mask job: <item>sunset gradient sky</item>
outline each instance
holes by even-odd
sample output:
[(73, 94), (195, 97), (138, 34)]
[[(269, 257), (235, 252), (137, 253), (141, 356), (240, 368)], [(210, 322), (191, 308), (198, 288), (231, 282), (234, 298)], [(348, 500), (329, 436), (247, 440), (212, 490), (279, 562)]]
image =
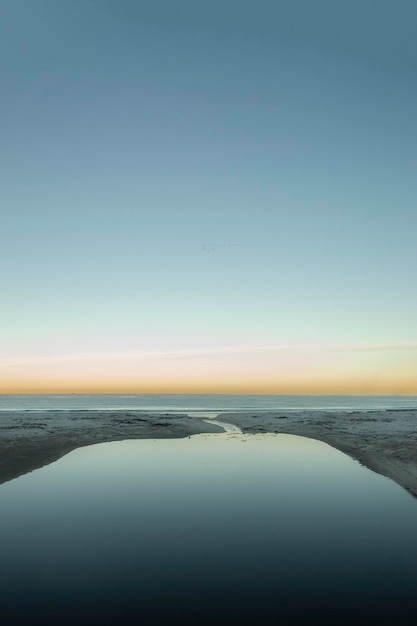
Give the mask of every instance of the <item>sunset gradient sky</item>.
[(2, 173), (0, 223), (0, 393), (39, 392), (136, 392), (417, 393), (417, 50), (415, 1), (246, 0), (1, 0), (0, 31), (2, 102), (0, 155)]

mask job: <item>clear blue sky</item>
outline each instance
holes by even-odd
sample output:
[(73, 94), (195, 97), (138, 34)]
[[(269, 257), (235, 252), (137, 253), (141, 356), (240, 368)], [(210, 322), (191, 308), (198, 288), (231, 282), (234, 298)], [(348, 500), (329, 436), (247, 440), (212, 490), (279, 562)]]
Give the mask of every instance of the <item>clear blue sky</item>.
[(417, 121), (417, 4), (410, 0), (313, 1), (79, 0), (2, 0), (0, 4), (1, 103), (0, 322), (0, 391), (110, 388), (138, 390), (246, 390), (283, 391), (417, 391)]

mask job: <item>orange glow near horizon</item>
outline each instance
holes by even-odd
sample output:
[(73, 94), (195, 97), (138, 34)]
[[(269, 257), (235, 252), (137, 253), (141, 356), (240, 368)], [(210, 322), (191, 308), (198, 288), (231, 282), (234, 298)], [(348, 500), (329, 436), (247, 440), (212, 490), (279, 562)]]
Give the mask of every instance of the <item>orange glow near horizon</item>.
[(417, 394), (417, 348), (391, 347), (384, 349), (356, 348), (288, 348), (268, 351), (264, 349), (235, 351), (229, 350), (142, 354), (88, 354), (14, 360), (0, 362), (0, 393), (248, 393), (327, 394)]
[(415, 377), (381, 377), (353, 377), (342, 379), (337, 377), (324, 379), (317, 377), (307, 377), (291, 378), (287, 376), (269, 376), (259, 377), (254, 375), (228, 378), (205, 377), (189, 379), (185, 378), (158, 379), (142, 378), (117, 380), (104, 378), (99, 380), (95, 379), (68, 378), (63, 380), (59, 378), (52, 379), (33, 377), (4, 381), (0, 387), (0, 394), (9, 394), (88, 393), (153, 393), (157, 394), (170, 393), (208, 393), (219, 394), (223, 393), (254, 394), (282, 393), (289, 394), (417, 394), (417, 385)]

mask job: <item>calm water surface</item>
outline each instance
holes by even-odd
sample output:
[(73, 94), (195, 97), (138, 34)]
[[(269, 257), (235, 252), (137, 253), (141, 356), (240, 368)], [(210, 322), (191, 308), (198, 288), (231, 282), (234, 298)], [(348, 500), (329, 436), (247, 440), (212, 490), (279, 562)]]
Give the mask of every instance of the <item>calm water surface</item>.
[(318, 395), (254, 394), (40, 394), (34, 395), (0, 394), (0, 411), (21, 410), (101, 410), (134, 409), (150, 411), (170, 411), (174, 412), (201, 411), (230, 411), (295, 410), (305, 409), (314, 410), (339, 410), (400, 409), (417, 408), (417, 395)]
[(178, 617), (184, 623), (232, 623), (245, 617), (256, 623), (339, 623), (341, 617), (380, 624), (382, 616), (396, 616), (396, 623), (414, 623), (409, 617), (416, 608), (415, 593), (417, 578), (417, 501), (392, 482), (369, 471), (341, 453), (320, 442), (287, 435), (201, 435), (185, 439), (128, 441), (96, 445), (74, 451), (54, 464), (0, 486), (0, 610), (8, 623), (153, 623), (169, 623)]

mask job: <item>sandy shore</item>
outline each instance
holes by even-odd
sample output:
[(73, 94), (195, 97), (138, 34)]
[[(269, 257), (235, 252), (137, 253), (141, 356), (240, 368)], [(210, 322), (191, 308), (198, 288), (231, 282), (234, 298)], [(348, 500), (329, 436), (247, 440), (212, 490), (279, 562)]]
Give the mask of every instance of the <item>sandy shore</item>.
[[(97, 443), (126, 439), (163, 438), (179, 438), (201, 433), (224, 432), (222, 427), (194, 417), (164, 413), (152, 414), (139, 411), (67, 411), (45, 412), (0, 412), (0, 483), (5, 482), (56, 460), (75, 448)], [(245, 433), (284, 433), (304, 436), (320, 440), (349, 455), (370, 469), (393, 480), (417, 497), (417, 410), (390, 410), (346, 412), (318, 411), (222, 413), (218, 420), (236, 425)]]
[(220, 419), (238, 426), (243, 432), (248, 434), (269, 432), (299, 435), (323, 441), (352, 457), (368, 468), (391, 479), (417, 497), (417, 410), (405, 410), (397, 410), (344, 412), (319, 411), (231, 413), (223, 413)]
[(41, 411), (37, 412), (0, 412), (0, 484), (55, 461), (74, 449), (93, 444), (128, 439), (140, 439), (179, 438), (201, 433), (224, 432), (220, 426), (212, 425), (186, 415), (160, 414), (150, 414), (138, 411)]

